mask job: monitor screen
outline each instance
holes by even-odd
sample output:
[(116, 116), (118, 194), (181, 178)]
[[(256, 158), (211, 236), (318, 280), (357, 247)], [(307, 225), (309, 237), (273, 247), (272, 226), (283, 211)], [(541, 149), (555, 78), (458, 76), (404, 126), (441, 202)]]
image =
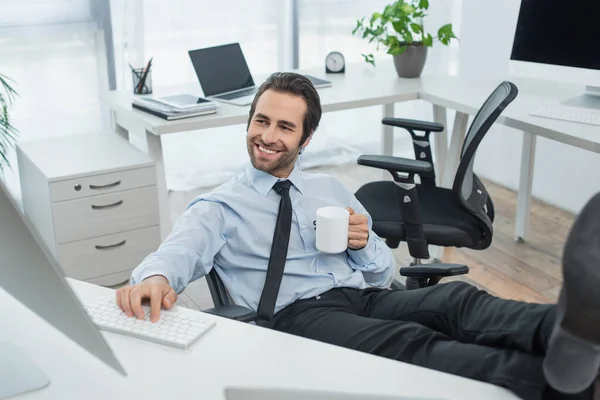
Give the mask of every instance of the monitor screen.
[(511, 60), (580, 68), (600, 70), (600, 43), (597, 25), (600, 21), (600, 0), (522, 0), (512, 49)]
[(254, 82), (239, 43), (233, 43), (214, 47), (200, 49), (189, 51), (190, 57), (199, 81), (205, 96), (209, 96), (246, 88), (254, 86)]
[[(122, 366), (98, 329), (89, 317), (76, 295), (66, 281), (61, 267), (49, 253), (48, 249), (32, 233), (23, 216), (19, 213), (6, 189), (0, 183), (0, 286), (21, 303), (82, 347), (119, 372), (125, 374)], [(0, 353), (0, 365), (3, 357)]]

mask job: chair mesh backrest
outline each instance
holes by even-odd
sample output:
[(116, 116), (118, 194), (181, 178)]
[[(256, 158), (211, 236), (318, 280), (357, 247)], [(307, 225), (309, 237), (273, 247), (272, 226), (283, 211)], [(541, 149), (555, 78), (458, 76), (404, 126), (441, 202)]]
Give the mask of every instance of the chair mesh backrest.
[(478, 145), (494, 123), (505, 109), (516, 97), (518, 93), (518, 89), (513, 83), (504, 81), (498, 86), (486, 100), (474, 118), (467, 133), (461, 154), (461, 159), (457, 171), (453, 186), (453, 191), (455, 199), (465, 208), (474, 213), (481, 213), (485, 206), (487, 201), (487, 192), (482, 184), (478, 179), (473, 172), (473, 166)]
[(213, 267), (206, 277), (207, 283), (215, 306), (220, 306), (236, 304), (235, 303), (229, 292), (223, 283), (216, 270)]

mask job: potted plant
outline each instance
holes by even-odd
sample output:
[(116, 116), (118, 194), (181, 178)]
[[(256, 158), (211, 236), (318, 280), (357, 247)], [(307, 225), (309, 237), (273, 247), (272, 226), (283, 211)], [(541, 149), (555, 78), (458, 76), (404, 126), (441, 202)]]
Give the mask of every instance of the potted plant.
[[(456, 37), (453, 31), (452, 24), (446, 24), (439, 28), (435, 37), (425, 31), (423, 20), (429, 7), (429, 0), (398, 0), (386, 6), (383, 12), (374, 12), (367, 23), (364, 17), (359, 21), (351, 34), (362, 33), (363, 38), (368, 39), (369, 43), (376, 42), (378, 51), (381, 45), (387, 48), (387, 53), (392, 55), (398, 76), (405, 78), (415, 78), (420, 76), (424, 67), (427, 55), (427, 49), (433, 45), (434, 39), (447, 46), (452, 39)], [(366, 62), (370, 63), (375, 66), (375, 60), (373, 54), (362, 54)]]
[(9, 116), (8, 109), (17, 94), (10, 84), (10, 79), (0, 73), (0, 174), (2, 173), (4, 166), (10, 167), (8, 159), (8, 149), (13, 146), (16, 139), (17, 130), (12, 125)]

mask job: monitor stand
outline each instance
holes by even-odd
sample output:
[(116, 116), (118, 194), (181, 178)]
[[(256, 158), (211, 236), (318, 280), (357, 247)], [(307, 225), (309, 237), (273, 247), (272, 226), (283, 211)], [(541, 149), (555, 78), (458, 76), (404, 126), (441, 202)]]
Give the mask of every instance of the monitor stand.
[(27, 355), (22, 349), (9, 342), (0, 342), (0, 377), (2, 377), (0, 384), (0, 400), (8, 399), (21, 394), (41, 389), (49, 385), (50, 379)]
[(570, 99), (563, 101), (562, 104), (569, 106), (589, 109), (598, 110), (600, 111), (600, 87), (592, 86), (586, 86), (586, 91), (583, 95)]

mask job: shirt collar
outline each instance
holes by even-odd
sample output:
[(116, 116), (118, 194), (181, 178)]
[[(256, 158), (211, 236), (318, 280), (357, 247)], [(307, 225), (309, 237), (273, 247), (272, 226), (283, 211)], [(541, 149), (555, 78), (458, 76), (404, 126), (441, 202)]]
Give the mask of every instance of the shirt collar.
[[(258, 193), (262, 194), (263, 196), (267, 194), (276, 182), (280, 179), (266, 172), (257, 169), (249, 162), (245, 172), (245, 173), (250, 183)], [(302, 171), (297, 163), (287, 179), (288, 179), (299, 192), (303, 194), (304, 186)]]

